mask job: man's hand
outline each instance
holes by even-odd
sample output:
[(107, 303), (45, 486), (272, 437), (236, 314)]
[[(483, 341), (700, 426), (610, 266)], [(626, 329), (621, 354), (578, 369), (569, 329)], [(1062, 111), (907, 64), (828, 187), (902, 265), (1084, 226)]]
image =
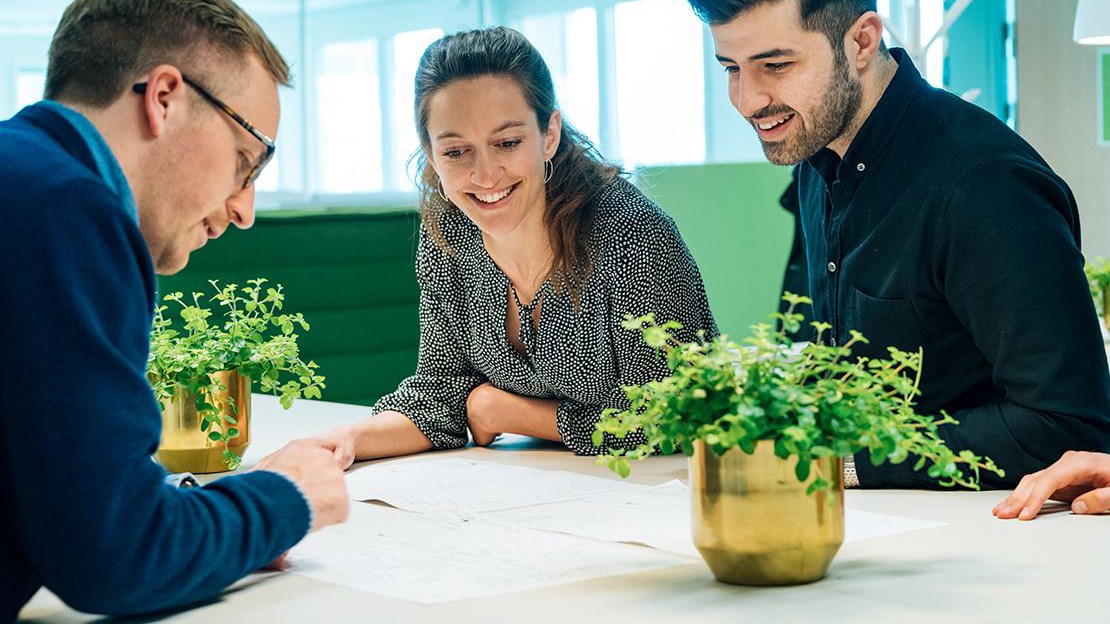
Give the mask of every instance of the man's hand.
[(1018, 518), (1022, 520), (1033, 520), (1048, 499), (1070, 502), (1072, 511), (1077, 514), (1099, 514), (1110, 510), (1110, 454), (1068, 451), (1057, 462), (1045, 469), (1025, 476), (1011, 495), (993, 509), (993, 514), (1000, 519)]
[(314, 531), (327, 526), (345, 521), (349, 512), (349, 502), (343, 472), (338, 465), (333, 452), (316, 442), (309, 440), (296, 440), (260, 461), (255, 469), (273, 471), (288, 477), (300, 488), (311, 506), (313, 522), (310, 531)]
[(502, 433), (495, 422), (501, 411), (498, 406), (505, 392), (493, 386), (488, 381), (474, 388), (468, 396), (466, 405), (468, 425), (474, 443), (479, 446), (488, 446)]
[(288, 559), (289, 551), (286, 551), (261, 569), (263, 571), (283, 571), (287, 569), (288, 565)]

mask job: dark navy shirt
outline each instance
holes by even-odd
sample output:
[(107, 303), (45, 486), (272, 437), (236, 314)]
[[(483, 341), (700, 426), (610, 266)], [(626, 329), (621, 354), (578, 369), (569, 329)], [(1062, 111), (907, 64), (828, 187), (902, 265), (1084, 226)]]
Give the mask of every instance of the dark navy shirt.
[(285, 477), (265, 470), (222, 479), (202, 488), (182, 491), (164, 483), (165, 471), (150, 459), (160, 440), (161, 414), (145, 376), (154, 301), (154, 273), (128, 187), (108, 146), (86, 119), (53, 103), (39, 103), (0, 125), (0, 346), (0, 622), (13, 621), (23, 604), (43, 584), (77, 610), (114, 614), (128, 614), (170, 608), (210, 598), (228, 584), (263, 565), (296, 543), (309, 529), (310, 509), (298, 489)]
[[(1106, 450), (1110, 439), (1110, 377), (1097, 318), (1082, 269), (1079, 216), (1070, 188), (1023, 139), (987, 112), (925, 82), (902, 50), (892, 49), (898, 71), (842, 159), (826, 147), (799, 167), (799, 195), (815, 317), (834, 326), (830, 338), (843, 344), (852, 328), (863, 332), (871, 342), (854, 349), (857, 355), (886, 356), (888, 346), (924, 352), (919, 413), (950, 412), (961, 424), (942, 428), (942, 437), (955, 449), (970, 449), (993, 458), (1007, 472), (1005, 479), (983, 475), (985, 487), (1011, 487), (1025, 474), (1044, 468), (1067, 450)], [(933, 482), (910, 465), (872, 467), (868, 457), (857, 457), (857, 469), (862, 487), (930, 487)]]

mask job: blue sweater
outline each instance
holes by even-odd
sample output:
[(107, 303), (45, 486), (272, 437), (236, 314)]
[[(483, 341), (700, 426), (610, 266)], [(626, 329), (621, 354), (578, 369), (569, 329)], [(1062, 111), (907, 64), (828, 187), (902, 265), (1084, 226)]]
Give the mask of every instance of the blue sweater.
[(150, 459), (160, 440), (160, 411), (144, 376), (156, 289), (151, 259), (137, 224), (130, 192), (106, 144), (85, 119), (52, 103), (39, 103), (0, 125), (0, 428), (0, 622), (12, 621), (32, 594), (43, 584), (77, 610), (110, 614), (128, 614), (170, 608), (210, 598), (232, 582), (269, 562), (306, 535), (311, 513), (298, 488), (278, 473), (260, 471), (223, 479), (198, 490), (178, 490), (164, 483), (165, 471)]

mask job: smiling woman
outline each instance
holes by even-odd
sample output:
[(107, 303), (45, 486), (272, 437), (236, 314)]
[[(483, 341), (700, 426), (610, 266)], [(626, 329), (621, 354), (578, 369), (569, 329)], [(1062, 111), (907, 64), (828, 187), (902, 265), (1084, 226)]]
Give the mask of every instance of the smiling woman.
[(666, 362), (619, 324), (625, 314), (655, 313), (658, 317), (681, 321), (683, 340), (717, 333), (697, 268), (671, 218), (619, 176), (618, 168), (604, 162), (586, 139), (560, 116), (548, 68), (534, 47), (517, 31), (499, 27), (446, 36), (428, 47), (417, 70), (415, 107), (421, 150), (420, 169), (422, 227), (417, 260), (421, 337), (417, 371), (394, 392), (378, 400), (370, 420), (319, 437), (348, 466), (353, 460), (464, 446), (469, 437), (478, 445), (489, 445), (500, 433), (516, 433), (561, 442), (578, 454), (596, 454), (609, 445), (635, 446), (641, 438), (607, 439), (601, 449), (593, 445), (590, 437), (603, 409), (627, 405), (621, 388), (666, 376)]

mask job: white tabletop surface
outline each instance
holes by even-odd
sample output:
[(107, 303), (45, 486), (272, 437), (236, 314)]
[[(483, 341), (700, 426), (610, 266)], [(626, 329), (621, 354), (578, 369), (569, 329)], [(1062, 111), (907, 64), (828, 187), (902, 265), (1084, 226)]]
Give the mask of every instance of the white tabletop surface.
[[(1082, 517), (1063, 511), (1028, 522), (996, 520), (989, 511), (1005, 493), (891, 491), (848, 491), (848, 508), (948, 523), (942, 527), (856, 541), (843, 545), (826, 578), (810, 585), (784, 588), (735, 587), (715, 582), (707, 568), (698, 563), (487, 598), (423, 605), (363, 592), (287, 573), (259, 573), (246, 578), (211, 603), (190, 610), (159, 615), (168, 621), (201, 623), (226, 622), (438, 622), (490, 624), (496, 622), (565, 623), (610, 622), (839, 622), (887, 624), (915, 622), (1029, 624), (1048, 622), (1110, 622), (1110, 516)], [(309, 435), (366, 416), (367, 408), (304, 400), (288, 412), (281, 411), (272, 397), (256, 396), (252, 446), (245, 459), (249, 465), (293, 437)], [(462, 455), (467, 458), (616, 478), (589, 458), (577, 457), (555, 445), (510, 436), (487, 449), (475, 448), (421, 455), (389, 461), (412, 462)], [(95, 617), (76, 613), (44, 589), (21, 613), (21, 622), (93, 622)], [(686, 477), (685, 457), (655, 457), (634, 465), (631, 480), (650, 484)]]

